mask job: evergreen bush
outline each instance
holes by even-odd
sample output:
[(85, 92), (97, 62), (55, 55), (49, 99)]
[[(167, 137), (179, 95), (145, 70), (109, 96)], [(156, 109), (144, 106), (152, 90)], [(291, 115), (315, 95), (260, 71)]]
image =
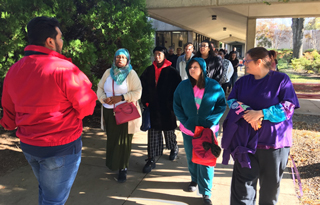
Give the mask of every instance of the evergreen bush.
[(24, 53), (24, 48), (27, 44), (26, 24), (33, 18), (39, 16), (56, 17), (60, 22), (64, 40), (63, 54), (72, 58), (73, 62), (92, 80), (94, 86), (107, 68), (111, 66), (115, 52), (119, 48), (123, 47), (128, 49), (131, 55), (131, 64), (139, 75), (150, 63), (151, 50), (154, 43), (154, 31), (151, 24), (148, 22), (146, 9), (144, 0), (53, 0), (49, 1), (33, 0), (0, 0), (0, 11), (1, 15), (0, 28), (0, 41), (2, 44), (0, 51), (0, 84), (2, 85), (5, 76), (10, 66), (23, 57)]
[(313, 52), (308, 52), (304, 53), (302, 57), (297, 59), (292, 59), (292, 65), (294, 70), (301, 71), (311, 72), (320, 73), (320, 54), (315, 50), (311, 51)]

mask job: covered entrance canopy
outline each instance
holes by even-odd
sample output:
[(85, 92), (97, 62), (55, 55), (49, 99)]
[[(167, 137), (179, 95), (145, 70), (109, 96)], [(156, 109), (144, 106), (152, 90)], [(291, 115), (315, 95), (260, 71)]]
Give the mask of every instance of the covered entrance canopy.
[(254, 47), (255, 43), (256, 21), (257, 18), (269, 18), (292, 17), (315, 17), (320, 16), (320, 0), (289, 0), (289, 3), (278, 2), (278, 0), (266, 0), (272, 4), (270, 5), (263, 3), (263, 0), (146, 0), (147, 8), (149, 15), (153, 18), (187, 30), (190, 30), (224, 43), (228, 43), (237, 42), (246, 43), (246, 50)]

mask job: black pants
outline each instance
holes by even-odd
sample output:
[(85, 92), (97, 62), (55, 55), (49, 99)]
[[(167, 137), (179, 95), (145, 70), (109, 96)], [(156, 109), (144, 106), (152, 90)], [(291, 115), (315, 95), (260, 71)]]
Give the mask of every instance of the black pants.
[(225, 83), (223, 83), (222, 86), (223, 89), (225, 93), (226, 93), (228, 86), (230, 88), (231, 87), (231, 83), (229, 82)]
[(163, 144), (163, 137), (162, 132), (163, 132), (166, 144), (167, 149), (169, 149), (171, 150), (175, 148), (177, 144), (176, 137), (174, 130), (165, 131), (152, 129), (148, 130), (148, 157), (151, 158), (157, 156), (159, 156), (163, 154), (164, 145)]
[(256, 201), (256, 185), (259, 178), (260, 189), (259, 194), (259, 205), (273, 205), (277, 203), (278, 198), (280, 190), (280, 182), (287, 164), (290, 148), (281, 148), (279, 149), (271, 149), (267, 150), (263, 149), (257, 149), (256, 154), (249, 154), (251, 162), (251, 169), (247, 168), (242, 168), (238, 161), (235, 162), (233, 172), (231, 187), (231, 205), (254, 205)]

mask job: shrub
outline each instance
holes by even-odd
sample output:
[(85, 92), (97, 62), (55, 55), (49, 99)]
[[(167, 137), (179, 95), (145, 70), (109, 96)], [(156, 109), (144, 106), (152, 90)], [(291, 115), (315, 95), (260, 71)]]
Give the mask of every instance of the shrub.
[(291, 61), (293, 69), (297, 71), (302, 71), (303, 69), (303, 65), (302, 67), (301, 60), (299, 59), (292, 59)]
[(290, 63), (292, 58), (292, 49), (280, 49), (276, 52), (279, 54), (277, 56), (278, 62), (281, 58), (282, 60), (282, 62)]
[(315, 50), (311, 51), (313, 52), (307, 52), (303, 54), (305, 55), (298, 59), (292, 59), (292, 65), (294, 70), (300, 71), (304, 70), (308, 72), (312, 71), (313, 72), (320, 73), (320, 54)]
[(0, 10), (1, 14), (0, 29), (0, 42), (3, 42), (0, 51), (0, 84), (2, 85), (4, 77), (11, 65), (23, 57), (23, 49), (27, 44), (26, 25), (33, 17), (42, 16), (55, 17), (59, 20), (64, 38), (64, 43), (63, 54), (72, 58), (74, 63), (94, 81), (101, 77), (105, 70), (111, 66), (114, 54), (117, 49), (123, 47), (128, 49), (131, 55), (133, 69), (134, 68), (139, 75), (150, 63), (151, 50), (154, 43), (152, 25), (148, 22), (146, 9), (144, 0), (92, 0), (88, 1), (82, 0), (54, 0), (50, 1), (28, 0), (0, 0)]
[(303, 53), (310, 52), (314, 51), (314, 49), (307, 49), (303, 51), (305, 52)]

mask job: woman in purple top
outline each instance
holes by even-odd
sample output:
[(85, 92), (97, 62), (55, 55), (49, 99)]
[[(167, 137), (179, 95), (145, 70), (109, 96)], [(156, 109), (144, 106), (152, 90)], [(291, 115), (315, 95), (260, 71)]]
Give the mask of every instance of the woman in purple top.
[(261, 47), (256, 47), (248, 51), (245, 58), (246, 71), (249, 75), (244, 76), (237, 81), (228, 99), (229, 106), (236, 101), (245, 105), (250, 106), (253, 110), (246, 110), (243, 116), (244, 120), (250, 124), (253, 129), (257, 131), (258, 135), (258, 141), (255, 153), (248, 153), (251, 162), (251, 168), (246, 167), (242, 167), (239, 161), (235, 160), (232, 179), (231, 192), (231, 204), (255, 204), (256, 198), (256, 185), (259, 178), (260, 190), (259, 204), (276, 204), (279, 193), (280, 181), (285, 170), (290, 149), (292, 142), (292, 116), (295, 109), (300, 107), (298, 100), (291, 82), (288, 76), (284, 73), (276, 72), (271, 70), (271, 62), (266, 49)]

